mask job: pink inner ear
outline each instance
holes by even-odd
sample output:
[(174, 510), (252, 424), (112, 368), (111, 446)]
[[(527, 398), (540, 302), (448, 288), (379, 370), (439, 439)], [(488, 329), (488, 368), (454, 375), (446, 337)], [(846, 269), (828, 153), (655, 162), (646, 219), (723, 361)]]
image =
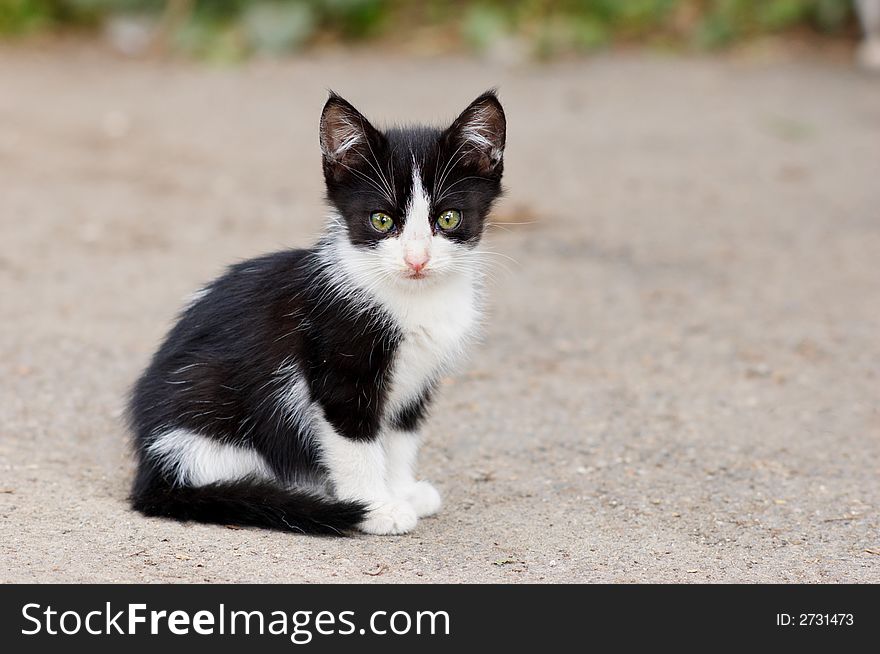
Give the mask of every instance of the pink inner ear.
[(477, 164), (480, 169), (488, 171), (495, 167), (502, 159), (506, 135), (506, 120), (502, 108), (492, 96), (487, 98), (480, 98), (467, 108), (456, 121), (453, 125), (453, 130), (458, 132), (460, 140), (472, 150), (465, 159)]
[(328, 100), (322, 112), (320, 123), (320, 141), (322, 152), (327, 162), (352, 166), (357, 156), (364, 156), (364, 152), (372, 140), (379, 139), (381, 135), (358, 110), (340, 96), (333, 94)]
[(364, 141), (365, 137), (362, 127), (358, 123), (357, 119), (340, 110), (332, 110), (324, 118), (322, 129), (322, 149), (325, 155), (333, 159), (342, 158), (352, 147)]

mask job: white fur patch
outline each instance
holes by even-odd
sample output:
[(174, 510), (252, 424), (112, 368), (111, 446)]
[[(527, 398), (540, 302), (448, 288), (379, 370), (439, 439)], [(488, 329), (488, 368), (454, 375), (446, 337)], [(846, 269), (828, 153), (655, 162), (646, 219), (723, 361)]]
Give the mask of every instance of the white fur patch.
[(366, 441), (356, 441), (337, 434), (324, 417), (320, 416), (316, 421), (318, 439), (323, 464), (327, 468), (336, 498), (363, 501), (368, 507), (367, 515), (359, 527), (367, 533), (380, 535), (405, 533), (416, 527), (418, 516), (415, 509), (408, 499), (394, 496), (388, 483), (387, 452), (381, 439)]
[(431, 228), (430, 201), (422, 180), (420, 170), (414, 162), (412, 188), (408, 205), (406, 209), (406, 218), (401, 238), (405, 241), (426, 241), (432, 238)]
[(391, 430), (382, 435), (386, 453), (389, 489), (395, 498), (409, 502), (418, 517), (430, 516), (440, 510), (443, 503), (439, 493), (428, 481), (416, 481), (415, 476), (416, 459), (421, 439), (418, 434), (395, 430)]
[(415, 483), (415, 472), (416, 460), (420, 442), (420, 438), (418, 434), (389, 429), (382, 437), (386, 454), (389, 486), (394, 494), (401, 494)]
[(443, 280), (402, 280), (398, 284), (391, 281), (385, 284), (371, 285), (368, 279), (355, 279), (355, 274), (364, 265), (359, 258), (373, 256), (361, 253), (343, 238), (338, 245), (342, 268), (348, 270), (349, 282), (386, 310), (401, 333), (402, 339), (396, 351), (390, 379), (390, 391), (387, 399), (388, 415), (398, 412), (419, 396), (430, 382), (449, 370), (456, 362), (473, 336), (479, 320), (477, 287), (469, 276), (458, 273), (443, 275)]
[(296, 364), (286, 364), (278, 369), (275, 374), (284, 377), (287, 381), (280, 392), (279, 399), (284, 412), (286, 422), (293, 430), (298, 432), (307, 439), (311, 434), (313, 421), (316, 414), (316, 408), (312, 402), (307, 382)]
[(200, 435), (185, 429), (173, 429), (159, 435), (147, 448), (149, 455), (157, 459), (162, 467), (172, 476), (178, 485), (202, 486), (213, 483), (234, 481), (249, 476), (256, 476), (270, 480), (274, 479), (274, 475), (262, 456), (252, 449), (223, 443)]
[(382, 442), (378, 439), (367, 441), (357, 441), (338, 434), (322, 415), (315, 420), (318, 441), (320, 446), (322, 461), (328, 470), (336, 497), (343, 499), (354, 499), (377, 505), (388, 502), (390, 498), (385, 474), (386, 468), (386, 455)]
[(395, 314), (406, 316), (406, 322), (400, 321), (403, 328), (403, 338), (396, 351), (390, 378), (390, 389), (386, 400), (389, 413), (397, 413), (419, 397), (429, 383), (436, 379), (452, 366), (463, 351), (469, 333), (476, 319), (476, 308), (472, 297), (464, 288), (461, 295), (447, 297), (444, 305), (432, 304), (420, 315), (413, 305), (418, 303), (411, 300), (394, 307)]

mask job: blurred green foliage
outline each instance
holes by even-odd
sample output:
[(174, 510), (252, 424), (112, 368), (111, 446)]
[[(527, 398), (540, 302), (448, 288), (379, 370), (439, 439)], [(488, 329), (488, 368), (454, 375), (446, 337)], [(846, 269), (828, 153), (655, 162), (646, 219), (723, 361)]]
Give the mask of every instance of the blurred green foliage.
[(0, 0), (0, 35), (26, 34), (69, 27), (95, 27), (107, 16), (124, 15), (155, 16), (157, 24), (172, 32), (170, 42), (178, 49), (201, 56), (241, 56), (252, 51), (285, 52), (322, 40), (353, 40), (384, 37), (405, 42), (414, 40), (427, 27), (444, 32), (447, 41), (483, 51), (508, 38), (526, 44), (537, 57), (549, 57), (560, 53), (588, 51), (620, 41), (713, 49), (765, 34), (796, 30), (827, 34), (848, 31), (855, 22), (850, 0), (427, 0), (417, 1), (395, 0)]

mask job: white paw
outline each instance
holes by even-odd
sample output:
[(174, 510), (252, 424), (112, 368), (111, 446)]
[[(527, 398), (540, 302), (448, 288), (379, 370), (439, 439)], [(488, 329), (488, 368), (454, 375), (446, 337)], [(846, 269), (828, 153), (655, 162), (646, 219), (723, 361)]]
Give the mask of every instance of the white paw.
[(403, 496), (411, 505), (418, 517), (424, 517), (436, 514), (440, 509), (442, 505), (442, 500), (440, 494), (434, 486), (426, 481), (419, 481), (406, 488), (404, 492)]
[(391, 501), (376, 506), (368, 512), (367, 516), (359, 527), (365, 533), (377, 535), (383, 535), (402, 534), (410, 531), (416, 526), (418, 518), (413, 508), (408, 502), (400, 501)]

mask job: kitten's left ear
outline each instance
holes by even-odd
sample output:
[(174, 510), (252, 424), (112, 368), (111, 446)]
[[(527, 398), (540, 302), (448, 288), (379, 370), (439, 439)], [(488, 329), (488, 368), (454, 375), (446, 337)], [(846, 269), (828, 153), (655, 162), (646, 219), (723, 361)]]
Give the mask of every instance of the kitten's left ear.
[(447, 134), (456, 144), (456, 149), (460, 148), (463, 155), (462, 162), (476, 165), (482, 174), (490, 174), (500, 172), (506, 138), (506, 120), (504, 111), (494, 91), (490, 90), (482, 94), (465, 109), (447, 130)]

